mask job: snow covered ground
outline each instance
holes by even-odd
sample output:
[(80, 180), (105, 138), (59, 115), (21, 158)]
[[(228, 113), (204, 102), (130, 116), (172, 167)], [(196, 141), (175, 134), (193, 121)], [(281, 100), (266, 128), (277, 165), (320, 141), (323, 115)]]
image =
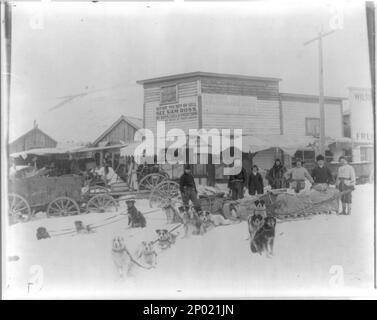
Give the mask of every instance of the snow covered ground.
[[(202, 236), (193, 236), (183, 239), (179, 237), (175, 245), (158, 256), (157, 269), (147, 270), (136, 267), (131, 278), (121, 280), (117, 275), (111, 257), (112, 236), (123, 235), (131, 252), (144, 240), (156, 239), (155, 229), (166, 226), (164, 214), (159, 210), (146, 214), (147, 229), (127, 229), (127, 218), (123, 214), (105, 221), (105, 218), (113, 217), (115, 213), (91, 214), (59, 218), (41, 218), (30, 222), (13, 225), (7, 229), (7, 257), (18, 256), (18, 261), (6, 261), (6, 284), (4, 288), (5, 298), (37, 299), (42, 298), (102, 298), (106, 299), (129, 298), (247, 298), (263, 296), (323, 296), (362, 295), (373, 288), (374, 261), (373, 232), (374, 228), (373, 195), (373, 184), (356, 186), (352, 216), (323, 215), (300, 221), (281, 222), (276, 225), (275, 256), (271, 259), (250, 253), (246, 222), (217, 228)], [(51, 235), (72, 228), (75, 219), (95, 225), (109, 223), (99, 228), (92, 234), (65, 234), (38, 241), (35, 236), (37, 227), (45, 226)], [(138, 200), (136, 206), (143, 212), (151, 211), (146, 200)]]

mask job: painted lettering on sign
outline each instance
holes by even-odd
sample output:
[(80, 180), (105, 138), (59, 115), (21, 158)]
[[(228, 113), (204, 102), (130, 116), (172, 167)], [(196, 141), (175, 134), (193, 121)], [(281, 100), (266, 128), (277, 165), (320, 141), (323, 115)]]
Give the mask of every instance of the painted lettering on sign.
[(352, 138), (355, 142), (360, 143), (373, 143), (373, 110), (371, 98), (371, 90), (366, 88), (350, 88), (349, 97), (349, 101), (351, 120), (351, 126)]
[(166, 121), (168, 122), (173, 121), (177, 121), (190, 120), (197, 119), (198, 115), (197, 104), (193, 102), (191, 103), (184, 103), (160, 106), (156, 108), (156, 121)]

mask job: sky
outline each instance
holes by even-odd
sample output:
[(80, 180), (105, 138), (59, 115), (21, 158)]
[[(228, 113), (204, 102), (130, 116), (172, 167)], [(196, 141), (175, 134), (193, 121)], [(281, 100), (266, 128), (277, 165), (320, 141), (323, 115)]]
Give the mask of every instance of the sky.
[[(59, 142), (88, 140), (88, 132), (101, 123), (111, 123), (123, 115), (142, 118), (143, 90), (135, 81), (166, 75), (196, 71), (224, 73), (281, 78), (280, 92), (318, 94), (318, 50), (316, 42), (303, 46), (304, 42), (316, 36), (321, 27), (326, 32), (337, 26), (337, 30), (323, 40), (325, 95), (348, 97), (347, 87), (370, 87), (367, 33), (364, 3), (359, 1), (335, 2), (295, 2), (255, 1), (257, 2), (167, 3), (148, 2), (138, 3), (129, 2), (99, 3), (26, 3), (16, 2), (12, 14), (12, 75), (10, 105), (9, 137), (11, 141), (32, 128), (34, 119), (40, 128)], [(65, 96), (75, 96), (68, 103), (60, 104)]]

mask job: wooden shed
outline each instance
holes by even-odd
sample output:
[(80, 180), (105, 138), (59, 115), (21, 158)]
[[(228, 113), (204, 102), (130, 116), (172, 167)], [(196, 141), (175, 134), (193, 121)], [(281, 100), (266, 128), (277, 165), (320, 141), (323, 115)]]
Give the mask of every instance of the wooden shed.
[(31, 149), (44, 148), (54, 148), (57, 146), (57, 142), (46, 133), (39, 129), (37, 125), (34, 125), (33, 129), (32, 129), (26, 133), (9, 144), (9, 152), (10, 154), (18, 152), (26, 151)]
[(123, 115), (118, 119), (107, 129), (99, 136), (93, 141), (93, 146), (98, 146), (106, 144), (107, 145), (113, 145), (122, 143), (126, 142), (126, 143), (134, 141), (134, 136), (136, 131), (142, 127), (142, 120), (137, 118), (131, 117), (127, 117)]

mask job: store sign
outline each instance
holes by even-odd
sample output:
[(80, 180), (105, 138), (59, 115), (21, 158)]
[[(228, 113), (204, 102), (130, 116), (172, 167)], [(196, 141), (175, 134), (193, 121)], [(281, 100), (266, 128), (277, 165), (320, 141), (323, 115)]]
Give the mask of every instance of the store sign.
[(371, 94), (371, 90), (362, 88), (350, 88), (349, 95), (350, 119), (352, 139), (357, 143), (373, 143), (373, 112)]
[(194, 101), (190, 103), (183, 103), (167, 105), (163, 105), (156, 108), (156, 121), (164, 121), (168, 122), (175, 121), (179, 121), (194, 120), (198, 118), (198, 112), (197, 105)]

